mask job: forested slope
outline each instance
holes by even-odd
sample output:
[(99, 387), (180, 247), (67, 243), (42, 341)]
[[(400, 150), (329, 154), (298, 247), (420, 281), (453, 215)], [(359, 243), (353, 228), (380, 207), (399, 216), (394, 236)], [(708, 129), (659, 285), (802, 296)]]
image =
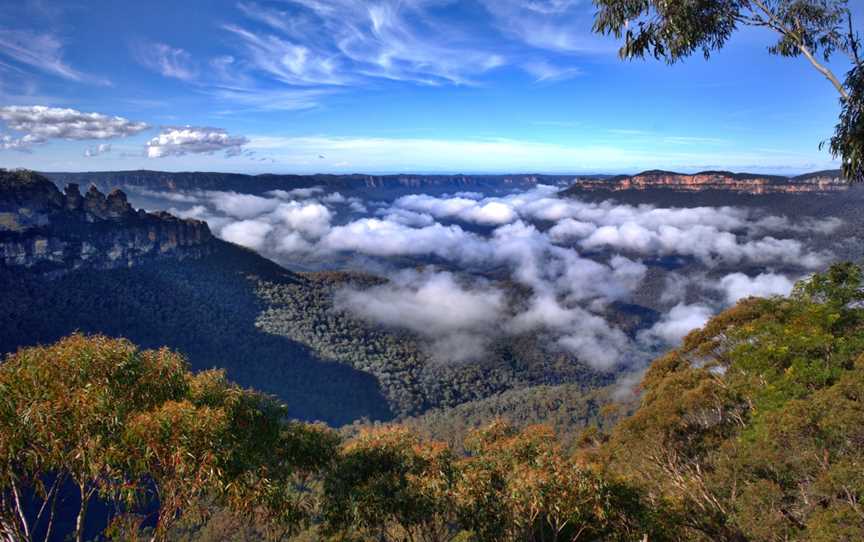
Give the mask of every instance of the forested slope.
[(380, 283), (383, 279), (356, 273), (299, 273), (295, 282), (258, 281), (257, 291), (268, 307), (258, 318), (258, 325), (263, 329), (309, 346), (323, 358), (338, 361), (375, 375), (395, 412), (401, 415), (417, 415), (431, 408), (446, 408), (489, 397), (508, 390), (525, 388), (534, 385), (554, 385), (569, 383), (582, 390), (609, 384), (614, 378), (614, 373), (596, 371), (565, 353), (544, 347), (542, 335), (528, 334), (500, 339), (493, 345), (485, 358), (475, 362), (440, 362), (431, 357), (420, 340), (411, 334), (384, 329), (362, 321), (334, 306), (334, 294), (344, 287), (361, 288)]
[(287, 284), (297, 280), (291, 273), (246, 249), (215, 240), (216, 247), (211, 255), (198, 260), (179, 261), (164, 259), (125, 269), (75, 271), (53, 281), (12, 267), (0, 270), (0, 353), (14, 352), (18, 347), (51, 342), (74, 331), (125, 337), (144, 347), (168, 346), (185, 354), (195, 369), (224, 368), (235, 382), (276, 395), (291, 404), (290, 415), (307, 420), (321, 420), (338, 425), (363, 417), (388, 420), (391, 413), (374, 377), (341, 364), (323, 362), (300, 343), (260, 331), (254, 323), (265, 305), (254, 293), (254, 277), (261, 277), (273, 282)]

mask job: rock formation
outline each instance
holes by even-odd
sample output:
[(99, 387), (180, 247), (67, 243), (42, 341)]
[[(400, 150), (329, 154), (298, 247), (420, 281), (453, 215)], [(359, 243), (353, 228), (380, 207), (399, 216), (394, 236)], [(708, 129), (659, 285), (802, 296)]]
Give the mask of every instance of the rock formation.
[(609, 178), (595, 178), (579, 179), (574, 187), (582, 189), (619, 191), (628, 190), (643, 190), (657, 188), (679, 191), (696, 192), (716, 190), (758, 195), (784, 193), (823, 193), (840, 191), (848, 188), (848, 184), (841, 179), (839, 171), (832, 170), (817, 172), (790, 178), (789, 177), (728, 172), (729, 171), (706, 171), (693, 174), (684, 174), (665, 171), (653, 170), (643, 172), (633, 176), (617, 176)]
[(150, 213), (133, 209), (122, 190), (114, 190), (106, 196), (92, 185), (83, 197), (77, 184), (68, 184), (62, 194), (48, 178), (32, 172), (0, 170), (0, 266), (28, 268), (39, 273), (58, 275), (79, 268), (102, 269), (128, 267), (154, 257), (197, 258), (210, 252), (212, 236), (206, 223), (194, 220), (183, 220), (166, 213)]

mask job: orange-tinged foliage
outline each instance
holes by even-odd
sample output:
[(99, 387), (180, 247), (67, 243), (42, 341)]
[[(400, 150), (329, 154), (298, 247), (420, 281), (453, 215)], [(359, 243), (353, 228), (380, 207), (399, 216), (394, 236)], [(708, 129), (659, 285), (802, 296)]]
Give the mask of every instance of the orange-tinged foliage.
[[(0, 364), (0, 530), (18, 541), (50, 536), (54, 507), (66, 480), (72, 481), (79, 493), (81, 503), (74, 535), (80, 541), (86, 526), (88, 504), (95, 495), (114, 504), (114, 513), (127, 515), (154, 499), (160, 508), (154, 538), (161, 541), (181, 512), (191, 513), (204, 496), (268, 519), (278, 519), (280, 532), (294, 531), (309, 520), (309, 509), (299, 506), (296, 484), (327, 464), (321, 457), (333, 457), (335, 436), (319, 427), (301, 428), (284, 420), (285, 408), (269, 397), (233, 386), (218, 370), (191, 375), (183, 357), (166, 349), (141, 352), (127, 340), (75, 334), (51, 346), (23, 349)], [(38, 499), (50, 513), (34, 516), (21, 504), (23, 495)], [(137, 524), (117, 517), (113, 524)]]

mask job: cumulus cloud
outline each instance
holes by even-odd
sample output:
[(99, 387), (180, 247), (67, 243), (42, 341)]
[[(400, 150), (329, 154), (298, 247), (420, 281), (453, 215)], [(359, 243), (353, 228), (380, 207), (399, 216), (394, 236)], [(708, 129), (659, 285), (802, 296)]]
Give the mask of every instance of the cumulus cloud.
[(478, 201), (463, 197), (439, 198), (427, 195), (408, 195), (395, 200), (394, 206), (416, 212), (429, 214), (437, 218), (452, 218), (484, 225), (497, 225), (510, 223), (517, 219), (518, 215), (512, 206), (500, 201), (488, 200)]
[(271, 212), (277, 208), (281, 203), (278, 199), (268, 198), (243, 193), (214, 191), (206, 194), (206, 196), (215, 208), (215, 209), (235, 218), (245, 219), (259, 216)]
[(180, 156), (191, 154), (211, 153), (224, 151), (226, 157), (237, 156), (243, 152), (243, 147), (250, 141), (244, 136), (230, 136), (226, 130), (217, 128), (185, 126), (186, 127), (164, 127), (161, 133), (147, 142), (146, 147), (147, 157), (156, 158), (171, 156)]
[(0, 118), (10, 130), (22, 132), (34, 137), (45, 139), (71, 139), (76, 140), (99, 139), (110, 139), (135, 135), (149, 128), (148, 124), (141, 122), (135, 122), (119, 116), (110, 116), (98, 113), (87, 113), (68, 108), (58, 108), (42, 106), (0, 106)]
[(558, 336), (556, 342), (562, 348), (576, 355), (580, 359), (595, 369), (606, 370), (614, 368), (621, 363), (629, 347), (630, 341), (622, 331), (611, 326), (602, 318), (577, 305), (565, 307), (553, 293), (540, 291), (532, 300), (528, 309), (517, 315), (508, 323), (509, 329), (518, 332), (525, 332), (537, 329), (548, 331)]
[(86, 148), (84, 152), (84, 157), (93, 157), (97, 156), (111, 152), (111, 144), (100, 144), (95, 146)]
[[(281, 199), (304, 198), (308, 198), (318, 194), (321, 194), (325, 191), (323, 187), (319, 186), (312, 186), (314, 187), (292, 189), (287, 191), (283, 190), (274, 190), (267, 192), (267, 194)], [(335, 193), (329, 196), (329, 201), (335, 201), (340, 198), (344, 199), (341, 194)], [(336, 200), (333, 199), (335, 196)]]
[(364, 218), (339, 226), (333, 227), (321, 241), (321, 248), (332, 251), (355, 252), (375, 256), (436, 256), (446, 259), (465, 261), (474, 261), (489, 250), (481, 238), (454, 225), (447, 226), (437, 223), (429, 226), (414, 228), (402, 224), (374, 218)]
[(30, 148), (34, 145), (43, 143), (47, 140), (41, 137), (28, 134), (21, 137), (14, 137), (4, 134), (0, 136), (0, 149), (7, 150), (16, 150), (22, 152), (30, 152)]

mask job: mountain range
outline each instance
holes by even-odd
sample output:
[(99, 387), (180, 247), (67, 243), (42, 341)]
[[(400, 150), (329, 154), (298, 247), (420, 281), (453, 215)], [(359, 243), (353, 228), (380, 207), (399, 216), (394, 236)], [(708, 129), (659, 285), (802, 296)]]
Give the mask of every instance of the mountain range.
[(572, 397), (575, 391), (611, 384), (615, 374), (596, 371), (564, 353), (546, 355), (541, 337), (523, 333), (498, 344), (490, 356), (477, 362), (451, 365), (435, 363), (412, 333), (392, 331), (333, 310), (333, 295), (342, 288), (380, 283), (382, 279), (362, 273), (293, 273), (247, 249), (213, 237), (205, 222), (132, 209), (123, 192), (114, 188), (107, 196), (92, 185), (83, 197), (76, 184), (67, 184), (63, 193), (46, 177), (27, 171), (0, 171), (0, 290), (0, 354), (11, 353), (24, 346), (49, 343), (76, 331), (126, 337), (145, 348), (168, 346), (185, 354), (194, 369), (224, 368), (232, 380), (277, 396), (289, 405), (292, 418), (318, 420), (337, 426), (359, 420), (388, 420), (488, 399), (511, 390), (528, 390), (540, 384), (546, 396)]
[(709, 171), (687, 174), (664, 171), (647, 171), (632, 176), (511, 174), (507, 175), (360, 175), (281, 175), (273, 174), (253, 175), (206, 172), (167, 172), (138, 170), (132, 171), (77, 172), (45, 172), (45, 176), (61, 186), (69, 183), (92, 184), (105, 192), (116, 188), (160, 191), (213, 190), (261, 193), (273, 190), (303, 188), (318, 186), (334, 190), (376, 192), (383, 193), (407, 189), (422, 189), (426, 191), (483, 188), (530, 187), (539, 184), (570, 186), (579, 189), (616, 191), (661, 188), (677, 191), (692, 191), (713, 190), (752, 194), (814, 192), (828, 192), (842, 190), (847, 187), (838, 170), (820, 171), (792, 177), (722, 171)]

